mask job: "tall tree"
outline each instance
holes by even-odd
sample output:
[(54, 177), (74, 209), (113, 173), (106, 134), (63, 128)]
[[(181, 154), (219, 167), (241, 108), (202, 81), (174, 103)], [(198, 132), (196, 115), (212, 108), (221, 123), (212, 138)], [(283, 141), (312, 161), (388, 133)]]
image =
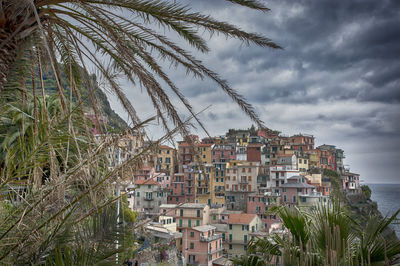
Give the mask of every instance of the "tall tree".
[[(177, 126), (182, 126), (183, 122), (176, 111), (167, 91), (161, 84), (165, 83), (172, 93), (176, 95), (192, 115), (196, 117), (190, 104), (175, 84), (168, 76), (160, 63), (160, 58), (169, 62), (173, 65), (182, 67), (186, 72), (200, 78), (207, 77), (217, 83), (241, 108), (254, 121), (261, 127), (262, 122), (250, 104), (213, 71), (208, 68), (188, 51), (157, 30), (161, 28), (169, 30), (178, 36), (197, 51), (204, 53), (210, 51), (202, 35), (204, 29), (211, 34), (217, 33), (241, 40), (245, 43), (274, 48), (281, 48), (269, 39), (259, 34), (246, 32), (235, 26), (200, 13), (191, 11), (190, 7), (166, 0), (18, 0), (2, 0), (0, 4), (0, 91), (5, 88), (12, 72), (13, 66), (21, 53), (27, 49), (46, 57), (51, 64), (53, 71), (58, 79), (57, 87), (60, 98), (64, 106), (62, 83), (59, 78), (60, 72), (64, 72), (72, 85), (80, 84), (81, 73), (78, 66), (94, 65), (107, 82), (107, 87), (115, 93), (128, 113), (133, 122), (137, 123), (139, 119), (134, 108), (115, 79), (120, 74), (125, 75), (131, 82), (144, 88), (165, 128), (168, 129), (168, 118)], [(256, 0), (226, 0), (229, 2), (265, 12), (270, 10)], [(63, 64), (63, 70), (56, 63), (58, 58)], [(109, 67), (105, 67), (105, 62), (109, 62)]]

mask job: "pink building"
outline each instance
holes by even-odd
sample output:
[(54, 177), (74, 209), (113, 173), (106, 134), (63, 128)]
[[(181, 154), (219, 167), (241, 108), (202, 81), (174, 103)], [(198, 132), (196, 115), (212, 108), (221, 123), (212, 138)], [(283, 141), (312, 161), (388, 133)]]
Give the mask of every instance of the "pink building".
[(174, 218), (176, 217), (177, 207), (177, 205), (175, 204), (161, 204), (160, 207), (159, 214), (163, 216), (170, 216)]
[[(306, 178), (298, 176), (293, 176), (287, 179), (287, 183), (281, 185), (279, 189), (280, 189), (281, 199), (282, 204), (297, 205), (298, 205), (301, 200), (300, 198), (303, 196), (311, 195), (315, 187), (311, 185), (306, 182)], [(303, 199), (307, 200), (304, 196)]]
[(191, 203), (186, 203), (178, 206), (177, 209), (176, 217), (177, 223), (177, 227), (180, 232), (185, 229), (209, 224), (210, 212), (210, 208), (207, 204)]
[(216, 234), (215, 230), (216, 227), (209, 225), (204, 225), (202, 226), (198, 226), (191, 228), (186, 229), (183, 233), (182, 253), (185, 259), (186, 263), (191, 264), (206, 266), (211, 266), (214, 261), (222, 256), (223, 251), (224, 247), (222, 241), (222, 234)]
[(168, 197), (168, 204), (173, 204), (186, 203), (184, 183), (185, 185), (184, 179), (185, 177), (183, 173), (179, 173), (174, 175), (173, 179), (171, 180), (170, 189), (170, 193)]
[(359, 191), (359, 174), (357, 174), (349, 172), (345, 172), (342, 176), (342, 182), (343, 190), (347, 192), (348, 193), (355, 193)]
[(165, 173), (159, 173), (157, 172), (153, 174), (153, 179), (160, 183), (161, 187), (164, 189), (170, 189), (171, 181), (171, 180), (170, 176)]
[(232, 144), (215, 144), (212, 150), (212, 162), (216, 168), (225, 171), (226, 167), (226, 163), (236, 159), (236, 150), (234, 145)]
[(247, 204), (246, 213), (251, 214), (256, 214), (261, 218), (264, 229), (267, 231), (269, 230), (272, 224), (280, 222), (279, 218), (275, 215), (271, 215), (266, 213), (272, 206), (276, 206), (280, 205), (280, 194), (273, 192), (266, 192), (264, 193), (256, 193), (248, 195), (247, 200)]
[(136, 170), (134, 174), (134, 179), (135, 181), (140, 180), (147, 180), (154, 176), (155, 171), (154, 167), (147, 166), (143, 166), (142, 168)]

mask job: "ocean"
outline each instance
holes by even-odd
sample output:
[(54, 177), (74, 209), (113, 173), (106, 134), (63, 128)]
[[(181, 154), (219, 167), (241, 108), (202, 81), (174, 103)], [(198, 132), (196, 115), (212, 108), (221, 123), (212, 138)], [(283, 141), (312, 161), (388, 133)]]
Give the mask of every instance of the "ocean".
[[(378, 203), (378, 209), (381, 213), (384, 216), (388, 215), (392, 215), (396, 210), (400, 208), (400, 184), (366, 184), (372, 189), (371, 199)], [(400, 238), (400, 224), (393, 224), (392, 227), (395, 231), (397, 236)]]

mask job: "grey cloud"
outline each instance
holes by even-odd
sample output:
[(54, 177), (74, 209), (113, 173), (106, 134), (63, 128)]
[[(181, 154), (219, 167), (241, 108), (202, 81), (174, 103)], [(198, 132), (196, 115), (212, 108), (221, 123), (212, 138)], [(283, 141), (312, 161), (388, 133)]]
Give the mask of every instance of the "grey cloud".
[[(272, 11), (263, 13), (235, 6), (223, 0), (178, 0), (177, 2), (188, 4), (198, 11), (240, 26), (245, 29), (262, 33), (269, 37), (282, 46), (285, 50), (275, 50), (262, 48), (252, 45), (248, 47), (235, 40), (227, 40), (222, 36), (214, 36), (209, 43), (212, 52), (205, 54), (195, 54), (209, 67), (217, 72), (252, 103), (268, 126), (290, 134), (301, 132), (315, 134), (318, 144), (330, 143), (345, 149), (347, 156), (347, 163), (354, 165), (354, 171), (359, 171), (364, 179), (373, 181), (375, 173), (382, 172), (387, 173), (387, 180), (398, 180), (394, 166), (385, 164), (388, 159), (387, 148), (392, 152), (390, 156), (400, 158), (400, 117), (400, 1), (353, 0), (345, 1), (319, 0), (301, 0), (297, 1), (275, 0), (265, 2)], [(185, 75), (182, 71), (173, 69), (168, 71), (172, 79), (198, 111), (212, 103), (212, 107), (200, 116), (212, 135), (223, 134), (229, 127), (249, 127), (251, 123), (230, 98), (220, 91), (216, 84), (208, 80), (201, 81)], [(137, 89), (128, 93), (136, 108), (149, 116), (153, 109), (143, 100)], [(373, 152), (374, 156), (365, 156)]]

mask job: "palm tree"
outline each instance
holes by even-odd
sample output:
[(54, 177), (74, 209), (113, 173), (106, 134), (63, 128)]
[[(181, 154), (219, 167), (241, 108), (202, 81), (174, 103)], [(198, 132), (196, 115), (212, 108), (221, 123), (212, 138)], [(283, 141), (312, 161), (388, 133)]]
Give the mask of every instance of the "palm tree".
[[(284, 265), (388, 265), (397, 261), (400, 253), (400, 241), (393, 235), (386, 235), (385, 231), (400, 212), (400, 209), (392, 216), (382, 220), (378, 217), (372, 216), (364, 229), (348, 215), (346, 208), (335, 202), (329, 205), (321, 205), (309, 210), (299, 209), (295, 207), (289, 208), (285, 206), (276, 207), (270, 211), (280, 216), (287, 233), (282, 235), (274, 234), (266, 238), (255, 238), (250, 242), (247, 256), (233, 262), (238, 265), (270, 265), (278, 259)], [(254, 256), (260, 258), (255, 261)]]
[[(158, 33), (157, 28), (164, 28), (174, 33), (196, 50), (202, 53), (208, 52), (209, 48), (200, 33), (205, 30), (212, 34), (221, 34), (241, 40), (245, 43), (274, 48), (281, 48), (269, 39), (256, 33), (248, 33), (233, 25), (215, 19), (207, 15), (191, 11), (189, 7), (171, 1), (161, 0), (26, 0), (17, 1), (8, 0), (0, 2), (0, 90), (9, 87), (15, 90), (15, 84), (9, 84), (15, 69), (15, 63), (28, 51), (30, 60), (39, 63), (44, 60), (49, 61), (57, 81), (57, 89), (64, 110), (65, 104), (63, 85), (60, 76), (63, 72), (68, 78), (68, 85), (80, 87), (82, 80), (89, 83), (90, 79), (82, 79), (87, 74), (79, 70), (79, 66), (93, 65), (108, 83), (107, 88), (113, 91), (129, 114), (134, 123), (138, 123), (139, 119), (134, 108), (115, 79), (121, 73), (133, 83), (144, 88), (165, 128), (168, 130), (167, 115), (176, 126), (182, 126), (183, 122), (176, 111), (167, 91), (161, 85), (162, 81), (197, 120), (192, 107), (178, 88), (168, 76), (159, 62), (166, 61), (177, 67), (181, 67), (188, 73), (201, 78), (207, 77), (217, 83), (241, 108), (254, 121), (261, 127), (262, 123), (250, 104), (213, 71), (204, 66), (201, 61), (163, 34)], [(230, 2), (265, 12), (269, 10), (264, 5), (255, 0), (226, 0)], [(62, 66), (57, 65), (57, 59), (61, 60)]]

